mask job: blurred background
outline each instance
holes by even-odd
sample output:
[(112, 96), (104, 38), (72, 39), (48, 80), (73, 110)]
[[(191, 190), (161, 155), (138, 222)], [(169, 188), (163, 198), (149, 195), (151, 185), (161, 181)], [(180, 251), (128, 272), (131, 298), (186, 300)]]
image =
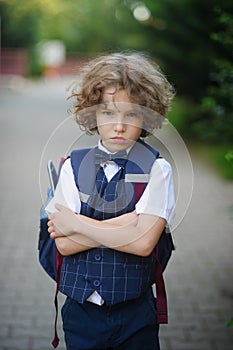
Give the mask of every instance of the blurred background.
[[(0, 244), (0, 350), (48, 350), (53, 333), (54, 310), (52, 302), (55, 284), (44, 273), (38, 263), (37, 246), (40, 204), (47, 192), (40, 193), (42, 175), (46, 190), (48, 183), (44, 153), (57, 162), (65, 150), (77, 140), (79, 130), (68, 117), (67, 87), (78, 74), (79, 69), (85, 62), (99, 54), (120, 51), (137, 51), (144, 52), (157, 62), (175, 88), (176, 94), (168, 118), (178, 131), (190, 152), (194, 174), (194, 184), (191, 203), (182, 222), (175, 231), (177, 248), (166, 274), (170, 314), (169, 327), (161, 327), (161, 338), (162, 350), (231, 350), (233, 342), (233, 270), (232, 266), (233, 234), (233, 72), (233, 2), (229, 0), (65, 0), (0, 0), (1, 51), (0, 60), (0, 140), (1, 198), (0, 217), (1, 221)], [(185, 163), (179, 169), (187, 177), (180, 185), (189, 193), (193, 183)], [(61, 350), (65, 349), (62, 338)]]
[(156, 60), (176, 89), (177, 94), (169, 119), (186, 140), (196, 141), (196, 151), (203, 153), (203, 143), (205, 143), (204, 151), (213, 162), (218, 165), (220, 170), (225, 177), (232, 178), (232, 164), (233, 106), (233, 65), (232, 61), (233, 43), (233, 3), (228, 0), (167, 0), (159, 1), (149, 0), (145, 1), (127, 0), (104, 0), (98, 1), (84, 0), (36, 0), (32, 1), (22, 0), (4, 0), (0, 2), (1, 24), (1, 75), (14, 74), (34, 78), (44, 75), (50, 76), (73, 74), (82, 62), (100, 53), (128, 50), (136, 50), (144, 52)]

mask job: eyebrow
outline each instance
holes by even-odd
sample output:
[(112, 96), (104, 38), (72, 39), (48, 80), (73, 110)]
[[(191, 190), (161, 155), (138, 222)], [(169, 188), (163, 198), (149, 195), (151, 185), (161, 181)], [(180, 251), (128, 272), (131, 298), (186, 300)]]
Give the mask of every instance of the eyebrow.
[[(113, 108), (114, 106), (117, 111), (121, 111), (117, 108), (116, 102), (110, 102), (108, 103), (104, 102), (106, 103), (101, 103), (102, 106), (103, 104), (103, 108), (106, 109), (110, 110), (114, 110), (114, 108)], [(109, 106), (110, 103), (112, 106)]]

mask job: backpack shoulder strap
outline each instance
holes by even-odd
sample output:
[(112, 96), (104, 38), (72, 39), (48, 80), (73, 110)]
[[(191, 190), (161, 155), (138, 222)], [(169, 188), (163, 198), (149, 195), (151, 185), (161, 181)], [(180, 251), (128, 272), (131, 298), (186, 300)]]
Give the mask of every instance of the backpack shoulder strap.
[(82, 197), (90, 195), (92, 191), (93, 185), (95, 181), (95, 164), (94, 160), (95, 154), (95, 148), (86, 148), (84, 149), (76, 150), (72, 151), (71, 156), (71, 163), (73, 171), (75, 182), (80, 194), (80, 198), (82, 199)]
[[(146, 176), (145, 175), (144, 180), (141, 173), (137, 174), (138, 178), (132, 176), (131, 181), (133, 182), (136, 202), (138, 202), (146, 187), (149, 179), (149, 175), (152, 167), (155, 160), (160, 157), (159, 152), (148, 145), (142, 142), (140, 142), (138, 147), (132, 150), (131, 160), (135, 158), (135, 162)], [(157, 324), (164, 324), (168, 323), (167, 298), (164, 280), (163, 275), (163, 268), (159, 258), (160, 242), (158, 242), (154, 251), (154, 257), (156, 262), (155, 273), (156, 300), (157, 310)], [(138, 154), (139, 150), (141, 156), (139, 161)], [(166, 234), (164, 229), (162, 236)]]
[(146, 187), (150, 177), (151, 169), (156, 159), (159, 158), (159, 152), (144, 142), (142, 141), (138, 141), (130, 152), (129, 157), (129, 163), (126, 167), (126, 171), (125, 180), (127, 182), (132, 182), (134, 187), (135, 201), (136, 204), (138, 202)]
[[(159, 250), (160, 242), (158, 242), (155, 249), (153, 253), (156, 262), (155, 269), (155, 281), (156, 295), (157, 317), (157, 323), (160, 324), (167, 324), (168, 322), (167, 300), (167, 298), (164, 280), (163, 275), (163, 268), (159, 258)], [(138, 201), (144, 191), (147, 184), (143, 183), (135, 182), (134, 185), (135, 197), (136, 201)], [(165, 235), (166, 235), (165, 230), (164, 228), (164, 230), (161, 237)]]
[(151, 168), (154, 162), (159, 156), (159, 152), (144, 142), (140, 140), (133, 146), (128, 155), (128, 161), (126, 165), (126, 170), (125, 181), (134, 183), (136, 182), (147, 183), (149, 179), (150, 171), (151, 173)]

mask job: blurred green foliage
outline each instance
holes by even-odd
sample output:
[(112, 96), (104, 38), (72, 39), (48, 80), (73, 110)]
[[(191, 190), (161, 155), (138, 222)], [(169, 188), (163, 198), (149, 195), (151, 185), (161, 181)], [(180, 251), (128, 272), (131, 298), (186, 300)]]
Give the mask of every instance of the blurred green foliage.
[(233, 327), (233, 317), (227, 322), (226, 326), (227, 324), (227, 327)]
[(218, 31), (212, 33), (211, 37), (213, 41), (217, 42), (220, 48), (218, 52), (212, 59), (214, 66), (210, 75), (210, 81), (206, 90), (206, 95), (202, 98), (201, 105), (201, 110), (200, 117), (195, 119), (194, 130), (198, 136), (203, 139), (207, 139), (212, 142), (225, 143), (232, 143), (233, 139), (233, 59), (233, 13), (228, 13), (218, 8), (215, 9), (219, 26)]
[[(232, 60), (233, 44), (233, 2), (228, 0), (163, 0), (159, 1), (149, 0), (140, 1), (136, 0), (65, 0), (2, 0), (0, 4), (2, 40), (2, 47), (20, 47), (27, 48), (31, 55), (31, 72), (41, 73), (43, 68), (38, 61), (37, 53), (35, 49), (36, 45), (43, 40), (56, 39), (62, 40), (66, 46), (67, 54), (75, 53), (77, 57), (92, 56), (99, 53), (128, 50), (137, 50), (147, 53), (152, 56), (166, 73), (168, 78), (174, 85), (178, 96), (173, 105), (173, 110), (169, 116), (172, 122), (184, 136), (214, 143), (225, 145), (226, 151), (232, 148), (233, 129), (233, 64)], [(135, 9), (139, 6), (146, 8), (149, 14), (148, 18), (140, 19), (135, 16)]]

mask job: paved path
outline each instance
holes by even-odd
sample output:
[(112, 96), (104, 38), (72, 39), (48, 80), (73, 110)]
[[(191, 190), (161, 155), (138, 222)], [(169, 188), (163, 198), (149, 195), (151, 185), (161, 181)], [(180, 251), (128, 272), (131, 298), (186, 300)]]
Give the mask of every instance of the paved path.
[[(53, 333), (54, 310), (52, 302), (54, 291), (54, 284), (47, 277), (38, 264), (37, 257), (37, 238), (39, 209), (41, 202), (38, 181), (41, 156), (44, 147), (52, 132), (67, 116), (63, 81), (32, 83), (26, 83), (22, 80), (13, 80), (10, 85), (3, 82), (0, 86), (0, 90), (1, 194), (0, 295), (0, 350), (48, 350)], [(193, 159), (195, 182), (191, 205), (185, 218), (175, 232), (178, 247), (166, 272), (167, 287), (169, 299), (170, 325), (161, 327), (161, 340), (162, 350), (233, 350), (233, 328), (227, 328), (226, 323), (233, 315), (233, 274), (232, 263), (233, 241), (232, 219), (233, 193), (232, 184), (222, 181), (199, 160)], [(68, 140), (70, 125), (68, 121), (59, 128), (47, 146), (44, 156), (44, 161), (55, 144), (59, 155), (76, 139), (73, 132)], [(46, 180), (42, 175), (41, 184), (42, 192), (46, 187)], [(62, 339), (60, 349), (65, 349)]]

